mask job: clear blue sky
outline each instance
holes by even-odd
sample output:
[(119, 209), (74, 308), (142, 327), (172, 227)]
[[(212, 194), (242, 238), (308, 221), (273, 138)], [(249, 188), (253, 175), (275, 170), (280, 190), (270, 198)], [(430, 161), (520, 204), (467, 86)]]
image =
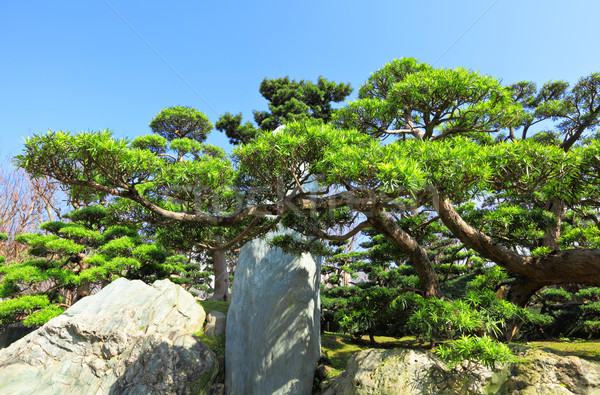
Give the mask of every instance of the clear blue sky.
[[(0, 11), (0, 156), (19, 154), (23, 138), (47, 130), (87, 131), (109, 128), (118, 136), (133, 137), (149, 133), (148, 123), (162, 108), (178, 105), (192, 106), (206, 113), (214, 123), (223, 112), (243, 113), (246, 120), (252, 120), (252, 109), (266, 109), (267, 102), (259, 95), (258, 88), (263, 78), (284, 77), (314, 80), (320, 75), (337, 82), (349, 82), (356, 89), (377, 69), (394, 58), (411, 56), (439, 67), (465, 67), (498, 77), (507, 83), (530, 79), (540, 84), (551, 79), (562, 79), (573, 83), (580, 77), (600, 70), (600, 41), (598, 32), (600, 2), (592, 0), (560, 1), (556, 0), (390, 1), (208, 1), (31, 0), (3, 2)], [(226, 140), (217, 130), (208, 141), (223, 146)]]

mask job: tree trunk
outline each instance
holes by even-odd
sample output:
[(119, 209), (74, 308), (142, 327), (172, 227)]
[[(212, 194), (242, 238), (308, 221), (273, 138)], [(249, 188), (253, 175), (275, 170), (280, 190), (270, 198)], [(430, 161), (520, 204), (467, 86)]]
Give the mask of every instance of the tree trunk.
[(548, 203), (546, 210), (552, 213), (556, 219), (556, 223), (549, 226), (545, 233), (544, 237), (542, 241), (542, 245), (549, 248), (554, 251), (558, 251), (560, 248), (558, 242), (560, 235), (560, 230), (563, 217), (565, 213), (565, 206), (563, 202), (559, 199), (554, 199)]
[(476, 251), (484, 257), (507, 269), (515, 275), (523, 278), (523, 285), (515, 284), (515, 288), (508, 292), (513, 294), (510, 299), (523, 307), (531, 295), (538, 289), (547, 285), (570, 283), (574, 283), (590, 285), (600, 285), (600, 249), (580, 249), (558, 250), (541, 256), (531, 257), (522, 256), (497, 243), (480, 230), (474, 228), (465, 222), (456, 211), (448, 199), (440, 197), (434, 192), (434, 206), (443, 222), (450, 230), (456, 236), (468, 247)]
[[(523, 276), (517, 276), (515, 280), (510, 285), (505, 299), (512, 303), (524, 308), (532, 296), (545, 285), (541, 284)], [(511, 342), (519, 331), (522, 324), (520, 321), (514, 321), (512, 322), (507, 322), (507, 327), (504, 335), (507, 342)]]
[(213, 251), (213, 268), (215, 281), (214, 292), (212, 299), (218, 301), (229, 301), (229, 275), (227, 270), (226, 257), (226, 251)]
[(439, 286), (438, 277), (425, 251), (414, 238), (404, 231), (396, 224), (394, 220), (380, 210), (375, 210), (372, 219), (376, 229), (382, 233), (396, 246), (408, 255), (412, 265), (415, 269), (420, 280), (423, 293), (426, 298), (434, 297), (438, 298), (442, 296)]

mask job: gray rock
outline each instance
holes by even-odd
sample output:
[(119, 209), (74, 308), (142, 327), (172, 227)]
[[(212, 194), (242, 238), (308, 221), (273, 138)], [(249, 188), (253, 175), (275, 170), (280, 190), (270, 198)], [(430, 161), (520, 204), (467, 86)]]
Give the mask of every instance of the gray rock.
[(587, 361), (574, 356), (562, 356), (541, 350), (529, 350), (522, 355), (521, 363), (517, 364), (512, 367), (511, 375), (506, 386), (511, 394), (600, 394), (600, 364), (595, 362)]
[(226, 329), (226, 316), (223, 312), (213, 311), (207, 315), (207, 320), (204, 333), (208, 336), (217, 336), (225, 333)]
[(397, 394), (436, 394), (447, 395), (460, 393), (477, 394), (503, 394), (518, 395), (549, 394), (600, 394), (600, 364), (588, 361), (572, 356), (562, 356), (539, 350), (528, 350), (521, 355), (518, 363), (502, 365), (493, 370), (481, 367), (473, 371), (466, 372), (459, 367), (451, 370), (430, 353), (412, 350), (371, 350), (363, 350), (351, 357), (344, 373), (321, 384), (320, 395)]
[(345, 372), (340, 376), (323, 385), (322, 395), (359, 394), (453, 394), (458, 390), (450, 385), (452, 380), (442, 363), (429, 353), (411, 350), (380, 350), (371, 349), (354, 354), (348, 362)]
[(184, 289), (166, 280), (156, 281), (151, 287), (138, 280), (118, 279), (93, 296), (86, 297), (36, 331), (0, 351), (0, 394), (178, 394), (208, 392), (218, 368), (214, 353), (191, 334), (203, 328), (205, 312)]
[(264, 240), (255, 240), (242, 247), (233, 282), (232, 297), (227, 318), (226, 357), (226, 390), (228, 394), (311, 394), (314, 372), (320, 353), (320, 320), (319, 305), (320, 261), (312, 258), (310, 254), (299, 256), (287, 254), (278, 248), (270, 248)]

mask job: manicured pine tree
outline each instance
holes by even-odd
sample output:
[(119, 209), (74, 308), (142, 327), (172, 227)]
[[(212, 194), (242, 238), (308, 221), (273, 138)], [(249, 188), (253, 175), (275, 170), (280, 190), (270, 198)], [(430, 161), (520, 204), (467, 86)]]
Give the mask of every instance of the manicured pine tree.
[(6, 299), (0, 302), (0, 326), (20, 321), (27, 325), (42, 324), (57, 315), (81, 298), (90, 294), (94, 288), (100, 288), (119, 277), (141, 280), (150, 283), (158, 279), (168, 278), (175, 283), (185, 284), (189, 276), (189, 263), (184, 256), (173, 254), (161, 245), (145, 239), (134, 224), (118, 224), (103, 205), (93, 205), (70, 213), (65, 216), (69, 221), (53, 221), (44, 223), (40, 228), (46, 233), (34, 233), (17, 235), (16, 240), (28, 246), (30, 259), (18, 263), (4, 262), (0, 268), (0, 298)]

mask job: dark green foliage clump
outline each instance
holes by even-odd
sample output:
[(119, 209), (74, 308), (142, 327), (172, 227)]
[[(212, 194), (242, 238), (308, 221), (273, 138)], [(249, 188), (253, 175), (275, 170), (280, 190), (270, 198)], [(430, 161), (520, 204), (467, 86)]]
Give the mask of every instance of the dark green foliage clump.
[(288, 77), (272, 79), (264, 79), (261, 84), (259, 90), (261, 94), (268, 102), (269, 111), (254, 111), (254, 119), (258, 127), (249, 122), (242, 125), (242, 114), (234, 115), (227, 113), (220, 117), (216, 124), (216, 129), (226, 134), (231, 144), (249, 143), (263, 131), (272, 131), (284, 124), (296, 121), (316, 120), (326, 123), (332, 119), (333, 111), (332, 103), (340, 103), (353, 91), (349, 84), (339, 83), (328, 81), (321, 76), (316, 83), (303, 80), (298, 82)]

